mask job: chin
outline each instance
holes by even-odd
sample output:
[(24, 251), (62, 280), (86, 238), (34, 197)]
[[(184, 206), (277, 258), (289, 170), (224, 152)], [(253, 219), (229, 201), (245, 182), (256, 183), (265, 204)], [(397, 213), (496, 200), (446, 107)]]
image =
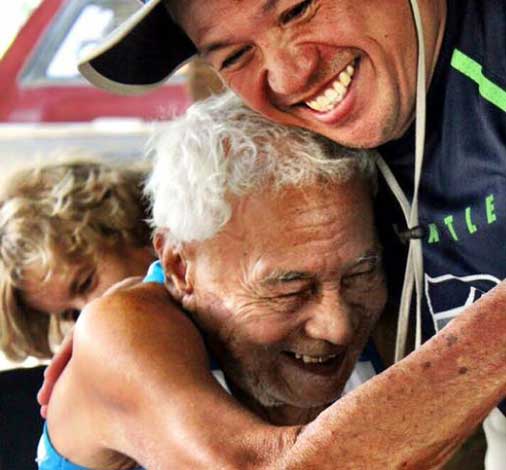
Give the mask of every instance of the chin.
[(321, 387), (317, 390), (313, 389), (309, 390), (300, 390), (297, 397), (286, 397), (285, 403), (300, 408), (326, 407), (340, 398), (344, 388), (344, 384), (339, 384), (331, 387)]
[(371, 110), (367, 115), (358, 116), (344, 126), (323, 126), (316, 131), (341, 145), (353, 148), (362, 148), (366, 149), (375, 148), (391, 140), (399, 138), (402, 134), (403, 129), (399, 120), (401, 109), (394, 107), (390, 107), (387, 112), (380, 110), (375, 112)]
[(394, 138), (392, 129), (384, 127), (380, 128), (376, 126), (362, 126), (358, 128), (351, 129), (347, 132), (342, 129), (331, 129), (333, 128), (320, 129), (319, 132), (329, 139), (346, 147), (362, 149), (368, 149), (375, 148), (385, 143)]

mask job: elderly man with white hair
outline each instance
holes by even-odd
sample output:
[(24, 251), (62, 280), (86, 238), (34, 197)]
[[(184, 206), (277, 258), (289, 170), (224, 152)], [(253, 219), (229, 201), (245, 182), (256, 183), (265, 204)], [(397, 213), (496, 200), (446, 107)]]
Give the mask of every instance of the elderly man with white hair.
[[(270, 468), (437, 468), (506, 391), (506, 379), (500, 383), (486, 373), (504, 367), (498, 339), (493, 331), (477, 331), (478, 311), (494, 305), (495, 296), (485, 296), (466, 317), (462, 317), (412, 355), (339, 400), (343, 389), (384, 305), (386, 294), (381, 265), (381, 249), (375, 236), (372, 202), (375, 184), (371, 152), (347, 150), (305, 131), (274, 125), (228, 96), (193, 106), (184, 117), (172, 122), (152, 143), (156, 163), (147, 189), (153, 201), (154, 243), (160, 262), (143, 284), (119, 290), (89, 305), (77, 322), (72, 359), (55, 388), (48, 410), (48, 420), (39, 449), (39, 469), (130, 469), (138, 465), (150, 470), (185, 468), (265, 469)], [(462, 329), (487, 336), (491, 354), (485, 356), (457, 341)], [(222, 370), (231, 395), (227, 394), (209, 371), (216, 366)], [(447, 412), (439, 418), (443, 430), (433, 439), (433, 415), (443, 406)], [(490, 313), (497, 327), (505, 327), (504, 315)], [(379, 394), (387, 382), (392, 394)], [(437, 403), (431, 398), (444, 389)], [(184, 306), (183, 315), (174, 302)]]

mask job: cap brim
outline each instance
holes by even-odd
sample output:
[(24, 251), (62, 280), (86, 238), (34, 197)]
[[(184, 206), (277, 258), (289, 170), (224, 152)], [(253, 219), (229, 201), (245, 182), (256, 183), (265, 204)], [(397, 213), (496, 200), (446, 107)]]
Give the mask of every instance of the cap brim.
[(197, 53), (195, 46), (182, 30), (173, 20), (166, 9), (162, 0), (152, 0), (141, 8), (107, 37), (99, 46), (83, 59), (79, 65), (79, 70), (86, 79), (98, 87), (120, 94), (135, 94), (144, 92), (164, 82), (174, 72)]

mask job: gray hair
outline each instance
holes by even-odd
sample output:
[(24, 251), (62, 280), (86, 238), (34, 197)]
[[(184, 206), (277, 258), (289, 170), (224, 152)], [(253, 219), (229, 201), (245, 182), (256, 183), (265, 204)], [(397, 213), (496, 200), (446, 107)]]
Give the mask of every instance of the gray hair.
[(357, 174), (372, 181), (371, 187), (376, 188), (375, 151), (345, 148), (306, 130), (275, 124), (245, 106), (238, 97), (229, 93), (192, 105), (183, 116), (167, 123), (150, 141), (148, 151), (154, 162), (153, 170), (146, 184), (146, 192), (152, 204), (152, 226), (168, 228), (175, 242), (201, 241), (213, 237), (231, 218), (230, 196), (243, 197), (267, 184), (276, 191), (289, 186), (303, 186), (320, 182), (342, 184)]

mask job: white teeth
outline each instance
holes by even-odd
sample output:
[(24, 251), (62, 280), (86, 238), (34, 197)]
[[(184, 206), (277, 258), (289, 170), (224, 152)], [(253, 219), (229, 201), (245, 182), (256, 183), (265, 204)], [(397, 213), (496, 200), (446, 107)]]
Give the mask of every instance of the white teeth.
[(329, 99), (324, 96), (326, 95), (321, 95), (323, 96), (319, 96), (316, 101), (317, 101), (318, 105), (323, 109), (328, 105)]
[(337, 356), (334, 354), (323, 356), (312, 356), (295, 353), (294, 354), (296, 359), (302, 360), (305, 363), (322, 363), (327, 361)]
[(333, 89), (339, 94), (343, 96), (346, 93), (347, 87), (345, 86), (340, 82), (336, 80), (333, 84)]
[(329, 111), (339, 104), (344, 98), (355, 71), (355, 67), (351, 64), (350, 64), (341, 72), (338, 77), (327, 89), (323, 90), (321, 94), (310, 101), (306, 102), (306, 105), (310, 108), (319, 112), (325, 112)]
[(322, 111), (322, 108), (317, 101), (312, 101), (308, 103), (306, 103), (306, 104), (313, 109), (318, 111)]
[(336, 90), (334, 89), (329, 89), (325, 91), (325, 97), (329, 100), (333, 100), (337, 98), (338, 94)]
[(351, 81), (351, 78), (349, 74), (345, 71), (344, 71), (339, 74), (339, 81), (347, 88)]

